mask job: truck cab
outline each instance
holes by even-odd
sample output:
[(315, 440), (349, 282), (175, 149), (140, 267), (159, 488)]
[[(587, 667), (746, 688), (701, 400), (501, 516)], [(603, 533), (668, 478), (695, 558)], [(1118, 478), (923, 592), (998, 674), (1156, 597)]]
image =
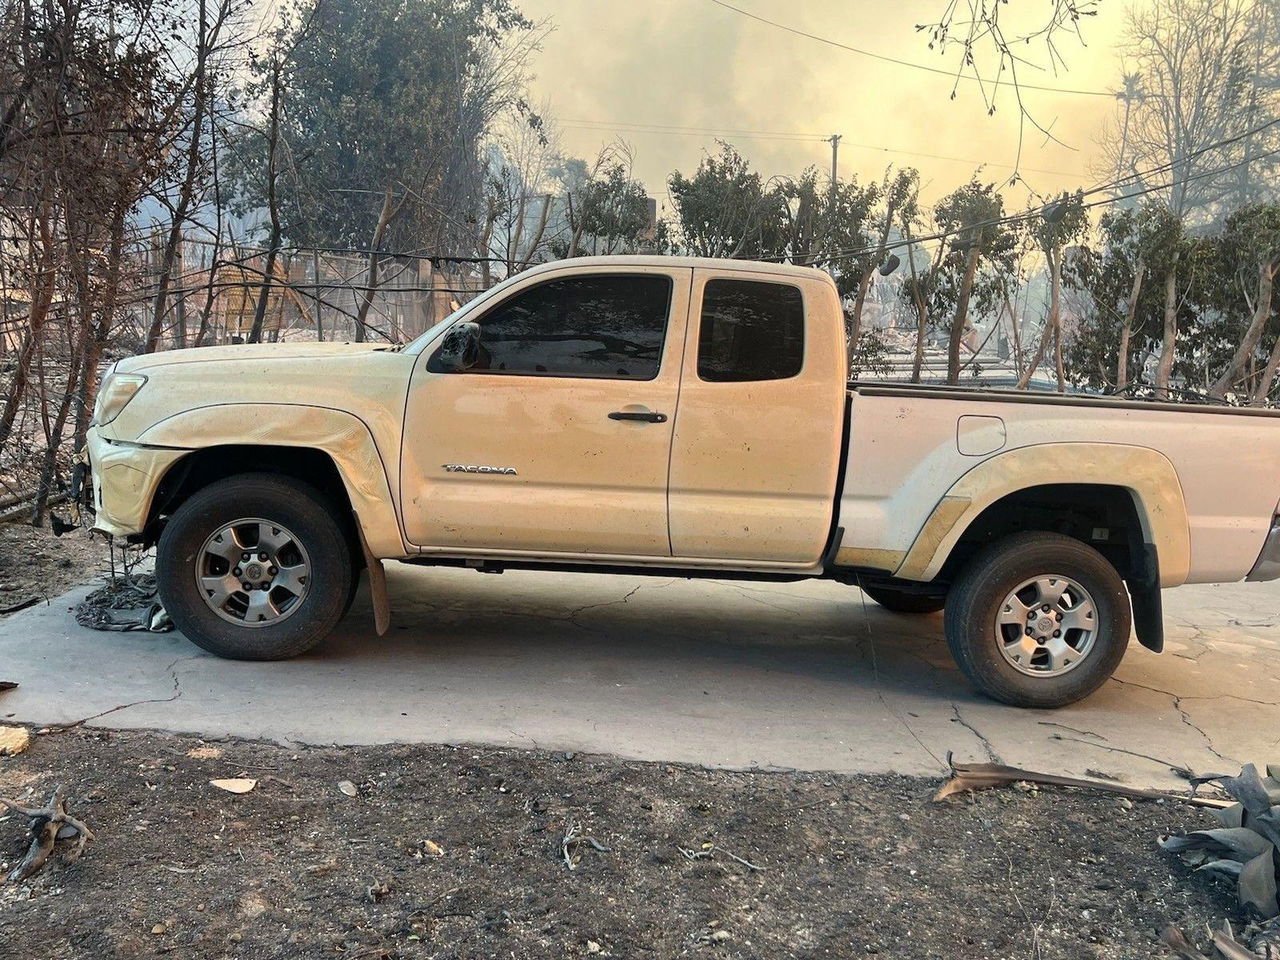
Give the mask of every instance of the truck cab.
[(462, 311), (443, 338), (429, 334), (409, 349), (422, 354), (409, 379), (400, 467), (406, 541), (414, 548), (435, 555), (553, 558), (632, 564), (702, 564), (764, 570), (816, 570), (830, 541), (846, 401), (844, 331), (838, 296), (830, 277), (817, 271), (737, 262), (703, 265), (671, 258), (626, 259), (598, 265), (538, 268)]

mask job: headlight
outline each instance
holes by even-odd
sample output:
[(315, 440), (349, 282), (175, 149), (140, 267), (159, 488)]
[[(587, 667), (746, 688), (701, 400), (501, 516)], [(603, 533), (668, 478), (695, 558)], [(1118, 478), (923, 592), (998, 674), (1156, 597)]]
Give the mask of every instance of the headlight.
[(139, 374), (117, 373), (112, 366), (104, 376), (98, 392), (93, 419), (94, 424), (101, 426), (112, 422), (147, 381), (147, 377)]

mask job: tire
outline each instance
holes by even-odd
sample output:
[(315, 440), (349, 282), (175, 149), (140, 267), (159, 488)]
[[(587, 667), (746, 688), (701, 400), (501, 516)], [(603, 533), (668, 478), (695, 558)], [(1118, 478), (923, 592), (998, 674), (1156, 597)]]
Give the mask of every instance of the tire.
[[(1008, 537), (986, 548), (965, 566), (948, 594), (944, 624), (947, 642), (958, 667), (978, 689), (994, 699), (1017, 707), (1056, 708), (1084, 699), (1104, 684), (1121, 662), (1130, 639), (1131, 607), (1125, 585), (1114, 567), (1092, 547), (1068, 537), (1049, 533), (1024, 533)], [(1040, 600), (1051, 599), (1054, 590), (1063, 591), (1047, 612)], [(1021, 626), (1023, 614), (1029, 619), (1026, 628)]]
[(361, 580), (361, 569), (353, 569), (349, 590), (343, 605), (341, 617), (345, 618), (352, 608), (358, 592)]
[(899, 591), (879, 586), (861, 586), (862, 591), (880, 606), (892, 612), (906, 614), (932, 614), (944, 610), (945, 598)]
[[(280, 660), (300, 655), (324, 639), (335, 627), (354, 593), (355, 575), (348, 541), (336, 518), (342, 515), (339, 507), (312, 485), (279, 475), (262, 473), (233, 476), (200, 489), (170, 517), (159, 539), (156, 572), (160, 598), (178, 629), (195, 644), (220, 657), (243, 660)], [(251, 591), (242, 591), (240, 577), (263, 576)], [(215, 585), (213, 590), (202, 589), (201, 583)]]

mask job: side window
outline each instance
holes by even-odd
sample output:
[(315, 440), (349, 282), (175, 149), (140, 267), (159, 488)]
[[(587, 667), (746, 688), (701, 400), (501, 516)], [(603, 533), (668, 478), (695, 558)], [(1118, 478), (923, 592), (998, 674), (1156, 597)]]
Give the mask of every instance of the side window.
[(479, 359), (467, 372), (501, 373), (542, 376), (648, 380), (658, 376), (673, 287), (670, 277), (639, 273), (635, 275), (590, 275), (552, 280), (514, 296), (478, 319), (481, 332)]
[(723, 279), (707, 281), (704, 291), (699, 339), (697, 372), (700, 380), (717, 382), (737, 382), (788, 379), (801, 373), (804, 356), (804, 307), (800, 289), (789, 284)]

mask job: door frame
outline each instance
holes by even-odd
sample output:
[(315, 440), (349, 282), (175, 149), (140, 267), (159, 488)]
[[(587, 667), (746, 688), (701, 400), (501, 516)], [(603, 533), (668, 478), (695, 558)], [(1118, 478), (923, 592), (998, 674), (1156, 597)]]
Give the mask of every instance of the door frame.
[[(674, 433), (684, 360), (689, 309), (695, 272), (693, 266), (678, 261), (667, 263), (656, 261), (578, 264), (568, 260), (557, 269), (534, 270), (519, 276), (497, 296), (487, 297), (477, 309), (460, 311), (454, 323), (443, 326), (429, 339), (417, 345), (417, 354), (406, 392), (399, 456), (397, 465), (405, 541), (416, 555), (475, 559), (498, 558), (544, 558), (563, 561), (585, 559), (608, 563), (671, 564), (668, 495), (671, 437)], [(621, 554), (504, 547), (461, 547), (456, 544), (414, 543), (410, 535), (411, 485), (406, 487), (411, 411), (415, 389), (432, 377), (476, 378), (476, 387), (482, 389), (485, 377), (511, 378), (530, 382), (530, 389), (538, 389), (537, 381), (549, 380), (588, 385), (604, 383), (634, 384), (637, 388), (654, 387), (671, 392), (666, 454), (661, 462), (664, 554)], [(660, 362), (655, 377), (645, 380), (605, 377), (565, 377), (520, 373), (440, 373), (427, 369), (443, 338), (456, 323), (477, 322), (533, 288), (559, 280), (595, 276), (629, 276), (654, 275), (670, 278), (672, 288)]]

